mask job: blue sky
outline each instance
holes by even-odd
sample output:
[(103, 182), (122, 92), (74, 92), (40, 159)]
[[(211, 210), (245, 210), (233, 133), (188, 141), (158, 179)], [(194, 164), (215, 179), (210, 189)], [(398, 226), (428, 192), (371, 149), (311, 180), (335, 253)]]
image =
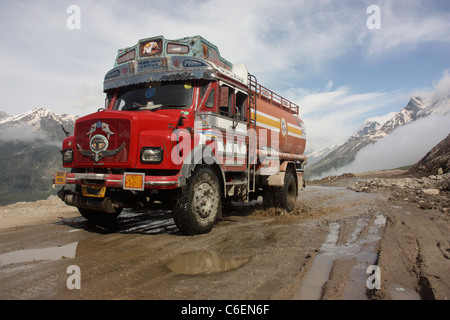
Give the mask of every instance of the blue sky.
[[(250, 0), (242, 1), (229, 0), (141, 1), (86, 0), (82, 1), (46, 0), (1, 0), (0, 5), (0, 53), (2, 98), (0, 102), (0, 109), (11, 115), (22, 113), (36, 107), (44, 107), (59, 113), (83, 115), (93, 112), (103, 105), (102, 83), (104, 75), (113, 65), (117, 49), (134, 45), (140, 39), (158, 35), (173, 39), (199, 34), (218, 46), (222, 56), (233, 63), (245, 63), (261, 84), (301, 105), (301, 117), (305, 120), (310, 147), (319, 148), (341, 142), (355, 132), (363, 121), (370, 118), (381, 119), (405, 106), (413, 94), (430, 95), (439, 82), (446, 83), (450, 66), (450, 0), (410, 0), (406, 1), (348, 0)], [(80, 7), (81, 29), (69, 30), (65, 24), (69, 16), (67, 9), (72, 4)], [(380, 29), (369, 29), (366, 22), (374, 13), (367, 13), (367, 8), (375, 4), (380, 10)]]

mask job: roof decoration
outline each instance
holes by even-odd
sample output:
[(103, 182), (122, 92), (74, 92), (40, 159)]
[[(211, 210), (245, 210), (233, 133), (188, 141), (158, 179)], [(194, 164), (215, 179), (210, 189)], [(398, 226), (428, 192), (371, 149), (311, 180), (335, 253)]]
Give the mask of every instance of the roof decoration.
[(104, 91), (114, 88), (130, 85), (154, 81), (186, 80), (193, 79), (203, 79), (212, 80), (216, 79), (217, 72), (221, 74), (247, 85), (247, 69), (241, 65), (235, 66), (221, 56), (217, 46), (216, 46), (200, 36), (187, 37), (174, 40), (168, 40), (161, 36), (142, 39), (134, 46), (118, 50), (114, 68), (105, 75), (104, 84)]

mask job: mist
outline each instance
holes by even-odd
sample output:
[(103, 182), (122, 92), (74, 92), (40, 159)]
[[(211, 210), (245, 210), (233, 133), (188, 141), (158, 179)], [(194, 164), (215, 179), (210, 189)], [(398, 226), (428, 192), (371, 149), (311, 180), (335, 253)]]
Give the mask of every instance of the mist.
[(380, 140), (363, 148), (356, 154), (355, 159), (351, 164), (328, 172), (321, 175), (321, 177), (352, 172), (356, 173), (369, 171), (391, 169), (414, 164), (427, 154), (430, 150), (447, 136), (450, 132), (450, 113), (443, 115), (431, 115), (425, 118), (419, 119), (409, 124), (397, 128), (388, 136)]
[(4, 127), (0, 128), (0, 142), (24, 142), (28, 143), (33, 142), (37, 140), (49, 140), (43, 133), (39, 132), (34, 132), (33, 128), (31, 125), (24, 123), (19, 124), (19, 125), (11, 127)]

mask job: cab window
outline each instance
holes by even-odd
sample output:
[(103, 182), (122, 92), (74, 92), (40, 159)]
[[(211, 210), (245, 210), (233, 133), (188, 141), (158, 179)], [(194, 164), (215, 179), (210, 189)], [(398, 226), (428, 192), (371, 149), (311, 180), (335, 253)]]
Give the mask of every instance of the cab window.
[(236, 95), (236, 110), (239, 120), (241, 120), (245, 121), (246, 119), (246, 114), (247, 94), (244, 93), (239, 91)]
[(209, 94), (208, 98), (205, 104), (205, 107), (208, 108), (214, 108), (215, 94), (215, 90), (213, 89), (212, 88)]
[(227, 86), (223, 86), (221, 87), (220, 88), (220, 97), (219, 114), (224, 115), (230, 118), (233, 114), (233, 108), (235, 99), (234, 90), (231, 88)]

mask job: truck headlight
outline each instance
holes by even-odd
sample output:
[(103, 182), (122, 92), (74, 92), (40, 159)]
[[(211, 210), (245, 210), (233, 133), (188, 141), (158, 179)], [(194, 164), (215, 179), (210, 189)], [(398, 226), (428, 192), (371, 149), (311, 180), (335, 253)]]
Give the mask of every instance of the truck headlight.
[(61, 151), (62, 157), (63, 164), (64, 163), (71, 163), (73, 160), (73, 149), (65, 149)]
[(142, 163), (146, 163), (157, 164), (162, 162), (163, 158), (163, 152), (162, 148), (158, 147), (145, 147), (141, 149), (141, 161)]

